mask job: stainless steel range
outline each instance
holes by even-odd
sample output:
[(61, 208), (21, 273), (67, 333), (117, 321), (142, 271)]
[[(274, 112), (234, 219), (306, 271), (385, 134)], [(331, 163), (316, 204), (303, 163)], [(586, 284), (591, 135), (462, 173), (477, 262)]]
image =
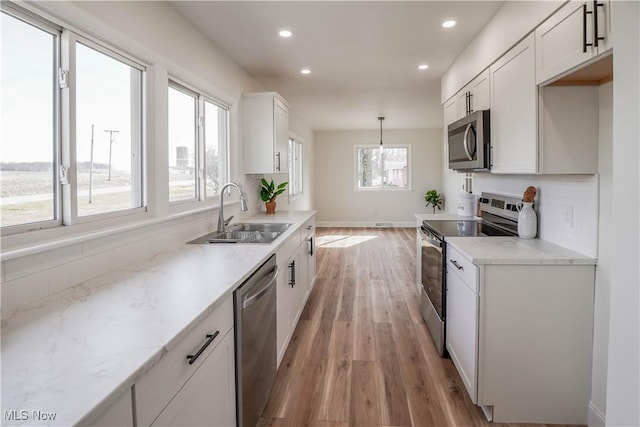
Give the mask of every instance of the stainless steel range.
[(516, 203), (522, 201), (518, 198), (490, 193), (482, 193), (479, 199), (478, 218), (450, 219), (436, 219), (424, 221), (418, 229), (419, 242), (417, 259), (420, 282), (420, 308), (423, 319), (427, 325), (439, 354), (445, 357), (446, 311), (446, 237), (457, 236), (479, 237), (506, 236), (516, 236), (518, 213)]

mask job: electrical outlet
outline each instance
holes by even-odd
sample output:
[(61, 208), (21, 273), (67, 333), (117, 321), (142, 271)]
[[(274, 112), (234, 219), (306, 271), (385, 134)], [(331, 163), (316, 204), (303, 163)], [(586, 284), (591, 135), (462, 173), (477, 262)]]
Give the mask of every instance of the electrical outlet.
[(564, 225), (565, 229), (569, 230), (573, 230), (575, 228), (574, 227), (573, 206), (565, 206), (564, 209)]

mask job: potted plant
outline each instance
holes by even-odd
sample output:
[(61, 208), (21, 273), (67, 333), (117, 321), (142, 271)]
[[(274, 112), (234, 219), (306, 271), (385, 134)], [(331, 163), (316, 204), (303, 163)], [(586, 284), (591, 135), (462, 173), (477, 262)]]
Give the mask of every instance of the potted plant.
[(269, 183), (262, 177), (261, 183), (262, 185), (260, 195), (263, 202), (265, 202), (266, 212), (268, 214), (275, 214), (276, 203), (275, 201), (276, 197), (284, 192), (288, 183), (286, 181), (280, 184), (276, 188), (272, 179)]
[(435, 190), (430, 190), (425, 193), (425, 197), (426, 205), (427, 207), (432, 206), (433, 208), (433, 213), (435, 213), (435, 209), (437, 206), (438, 210), (440, 210), (443, 202), (443, 198), (441, 194), (440, 194)]

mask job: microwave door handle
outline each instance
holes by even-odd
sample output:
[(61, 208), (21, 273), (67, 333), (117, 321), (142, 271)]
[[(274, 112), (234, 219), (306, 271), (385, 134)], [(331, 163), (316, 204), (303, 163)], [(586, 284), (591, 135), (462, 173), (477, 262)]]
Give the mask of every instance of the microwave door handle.
[(471, 154), (469, 150), (467, 138), (470, 130), (473, 124), (474, 123), (469, 123), (466, 128), (465, 131), (463, 140), (463, 144), (464, 150), (469, 160), (473, 160), (472, 154)]

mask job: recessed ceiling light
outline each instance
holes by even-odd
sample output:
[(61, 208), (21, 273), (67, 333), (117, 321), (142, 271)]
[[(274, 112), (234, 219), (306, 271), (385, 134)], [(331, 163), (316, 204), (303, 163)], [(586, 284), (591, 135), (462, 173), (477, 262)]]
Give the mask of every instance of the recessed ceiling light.
[(456, 25), (456, 21), (454, 20), (447, 20), (442, 23), (442, 27), (447, 28), (448, 28), (452, 27)]
[(280, 30), (279, 33), (280, 37), (287, 38), (292, 36), (292, 32), (289, 30)]
[(418, 67), (419, 70), (425, 70), (429, 68), (429, 65), (425, 64), (420, 64)]
[(306, 75), (311, 73), (311, 70), (307, 68), (305, 68), (300, 71), (302, 73), (300, 74), (304, 74)]

